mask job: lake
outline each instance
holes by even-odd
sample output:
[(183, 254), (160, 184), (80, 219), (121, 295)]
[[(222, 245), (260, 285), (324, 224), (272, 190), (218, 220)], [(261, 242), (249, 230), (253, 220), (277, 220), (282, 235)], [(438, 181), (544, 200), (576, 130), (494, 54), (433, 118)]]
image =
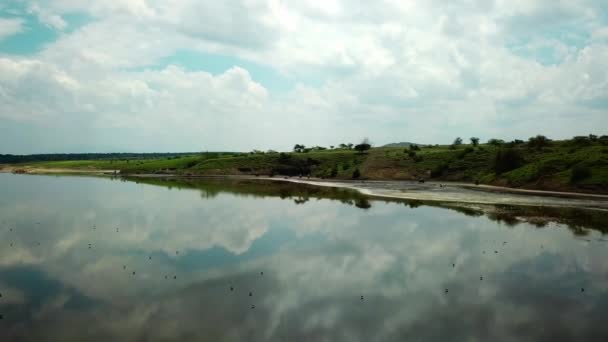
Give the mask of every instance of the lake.
[(0, 340), (62, 341), (193, 340), (222, 341), (412, 341), (603, 341), (608, 340), (608, 253), (608, 211), (596, 210), (503, 206), (372, 199), (350, 190), (263, 181), (209, 180), (118, 179), (72, 176), (41, 176), (0, 174)]

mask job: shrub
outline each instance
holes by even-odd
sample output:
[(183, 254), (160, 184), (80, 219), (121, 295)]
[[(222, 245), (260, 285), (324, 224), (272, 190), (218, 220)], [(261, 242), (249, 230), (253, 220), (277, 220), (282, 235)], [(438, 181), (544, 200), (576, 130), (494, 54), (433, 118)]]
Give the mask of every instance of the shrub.
[(577, 146), (587, 146), (591, 144), (591, 140), (586, 136), (576, 136), (572, 139), (571, 143)]
[(331, 170), (330, 176), (331, 178), (335, 178), (337, 176), (338, 172), (337, 166), (334, 166)]
[(545, 136), (541, 135), (536, 135), (538, 136), (529, 138), (528, 142), (528, 146), (532, 148), (541, 149), (544, 147), (549, 146), (551, 140), (549, 139)]
[(358, 151), (359, 153), (363, 153), (365, 151), (370, 149), (371, 147), (371, 145), (366, 143), (362, 143), (355, 146), (354, 149)]
[(449, 168), (449, 164), (445, 162), (443, 162), (431, 170), (431, 177), (433, 177), (433, 178), (442, 176), (445, 171)]
[(488, 140), (488, 144), (495, 146), (499, 146), (503, 144), (504, 144), (504, 140), (492, 138), (493, 139)]
[(518, 152), (511, 148), (504, 148), (497, 151), (495, 158), (495, 173), (498, 175), (515, 169), (521, 166), (522, 160)]
[(474, 148), (470, 147), (467, 147), (462, 151), (459, 153), (458, 153), (457, 157), (458, 159), (462, 159), (468, 154), (474, 152)]
[(474, 146), (478, 146), (479, 142), (480, 139), (476, 137), (471, 137), (470, 140), (472, 145)]
[(592, 173), (590, 168), (583, 166), (579, 165), (572, 168), (571, 175), (570, 179), (571, 183), (576, 183), (580, 181), (588, 178), (591, 177)]

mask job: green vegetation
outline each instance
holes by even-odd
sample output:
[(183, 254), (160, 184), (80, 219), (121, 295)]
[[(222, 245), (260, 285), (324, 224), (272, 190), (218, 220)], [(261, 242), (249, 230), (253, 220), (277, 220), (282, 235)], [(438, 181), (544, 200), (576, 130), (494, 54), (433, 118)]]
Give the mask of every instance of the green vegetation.
[(191, 175), (245, 175), (310, 177), (344, 179), (373, 179), (458, 181), (537, 189), (608, 193), (608, 137), (591, 135), (560, 141), (553, 141), (543, 136), (532, 137), (526, 142), (519, 140), (508, 142), (497, 139), (490, 139), (487, 144), (480, 144), (477, 138), (470, 139), (471, 144), (463, 144), (462, 139), (456, 139), (452, 145), (422, 145), (410, 144), (406, 150), (401, 147), (384, 147), (372, 148), (367, 140), (358, 145), (340, 143), (337, 148), (309, 147), (299, 144), (294, 146), (294, 152), (284, 153), (255, 151), (248, 153), (203, 153), (157, 158), (119, 158), (87, 160), (48, 161), (23, 163), (18, 165), (28, 168), (49, 168), (87, 170), (118, 170), (123, 174), (149, 173)]

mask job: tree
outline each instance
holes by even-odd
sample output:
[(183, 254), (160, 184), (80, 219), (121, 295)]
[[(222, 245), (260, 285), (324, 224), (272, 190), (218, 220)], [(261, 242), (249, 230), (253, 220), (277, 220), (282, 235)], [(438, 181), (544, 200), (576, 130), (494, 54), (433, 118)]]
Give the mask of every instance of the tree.
[(353, 148), (353, 144), (351, 143), (349, 143), (346, 145), (348, 149), (352, 149)]
[(454, 140), (453, 144), (454, 146), (458, 146), (462, 144), (463, 141), (462, 138), (458, 137)]
[(488, 144), (491, 145), (495, 146), (499, 146), (504, 144), (504, 140), (500, 139), (493, 138), (488, 140)]
[(471, 137), (470, 140), (472, 145), (474, 146), (478, 146), (479, 142), (480, 139), (476, 137)]
[(541, 135), (537, 135), (536, 137), (530, 137), (528, 141), (528, 145), (529, 147), (533, 147), (537, 149), (541, 149), (549, 145), (551, 140), (545, 136)]
[(365, 151), (369, 150), (371, 147), (371, 143), (368, 138), (364, 138), (361, 143), (357, 145), (354, 147), (359, 153), (363, 153)]
[(354, 149), (358, 151), (359, 153), (363, 153), (363, 152), (368, 150), (372, 147), (370, 146), (372, 145), (363, 143), (355, 146)]

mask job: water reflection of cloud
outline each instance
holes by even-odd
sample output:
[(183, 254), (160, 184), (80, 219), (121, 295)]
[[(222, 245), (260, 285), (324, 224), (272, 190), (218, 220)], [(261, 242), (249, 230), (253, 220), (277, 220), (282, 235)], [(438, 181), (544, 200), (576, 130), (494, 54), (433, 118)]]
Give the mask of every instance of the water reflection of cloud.
[[(507, 229), (485, 217), (471, 218), (455, 211), (426, 207), (407, 209), (396, 203), (375, 203), (368, 211), (321, 199), (300, 206), (287, 199), (235, 197), (221, 193), (209, 200), (202, 201), (195, 191), (167, 191), (163, 188), (117, 187), (108, 191), (101, 182), (99, 193), (89, 184), (86, 196), (97, 197), (86, 204), (75, 204), (78, 210), (69, 210), (72, 202), (79, 202), (84, 195), (74, 188), (62, 202), (52, 203), (38, 217), (47, 227), (20, 225), (18, 246), (0, 249), (0, 285), (22, 301), (0, 303), (8, 324), (21, 327), (8, 336), (30, 339), (145, 340), (341, 340), (357, 341), (446, 340), (538, 340), (567, 338), (593, 340), (608, 333), (598, 320), (608, 309), (608, 288), (605, 277), (607, 251), (600, 245), (584, 246), (562, 227), (555, 225), (539, 230), (525, 224)], [(6, 271), (33, 274), (46, 291), (43, 296), (31, 285), (6, 281)], [(0, 206), (1, 217), (19, 221), (28, 211), (11, 212)], [(37, 213), (39, 200), (20, 198), (21, 206)], [(31, 244), (33, 234), (44, 242), (40, 247)], [(0, 230), (1, 244), (10, 232)], [(581, 297), (580, 286), (588, 290)], [(94, 217), (97, 229), (90, 227)], [(29, 252), (35, 259), (24, 258)], [(86, 247), (93, 240), (92, 251)]]

